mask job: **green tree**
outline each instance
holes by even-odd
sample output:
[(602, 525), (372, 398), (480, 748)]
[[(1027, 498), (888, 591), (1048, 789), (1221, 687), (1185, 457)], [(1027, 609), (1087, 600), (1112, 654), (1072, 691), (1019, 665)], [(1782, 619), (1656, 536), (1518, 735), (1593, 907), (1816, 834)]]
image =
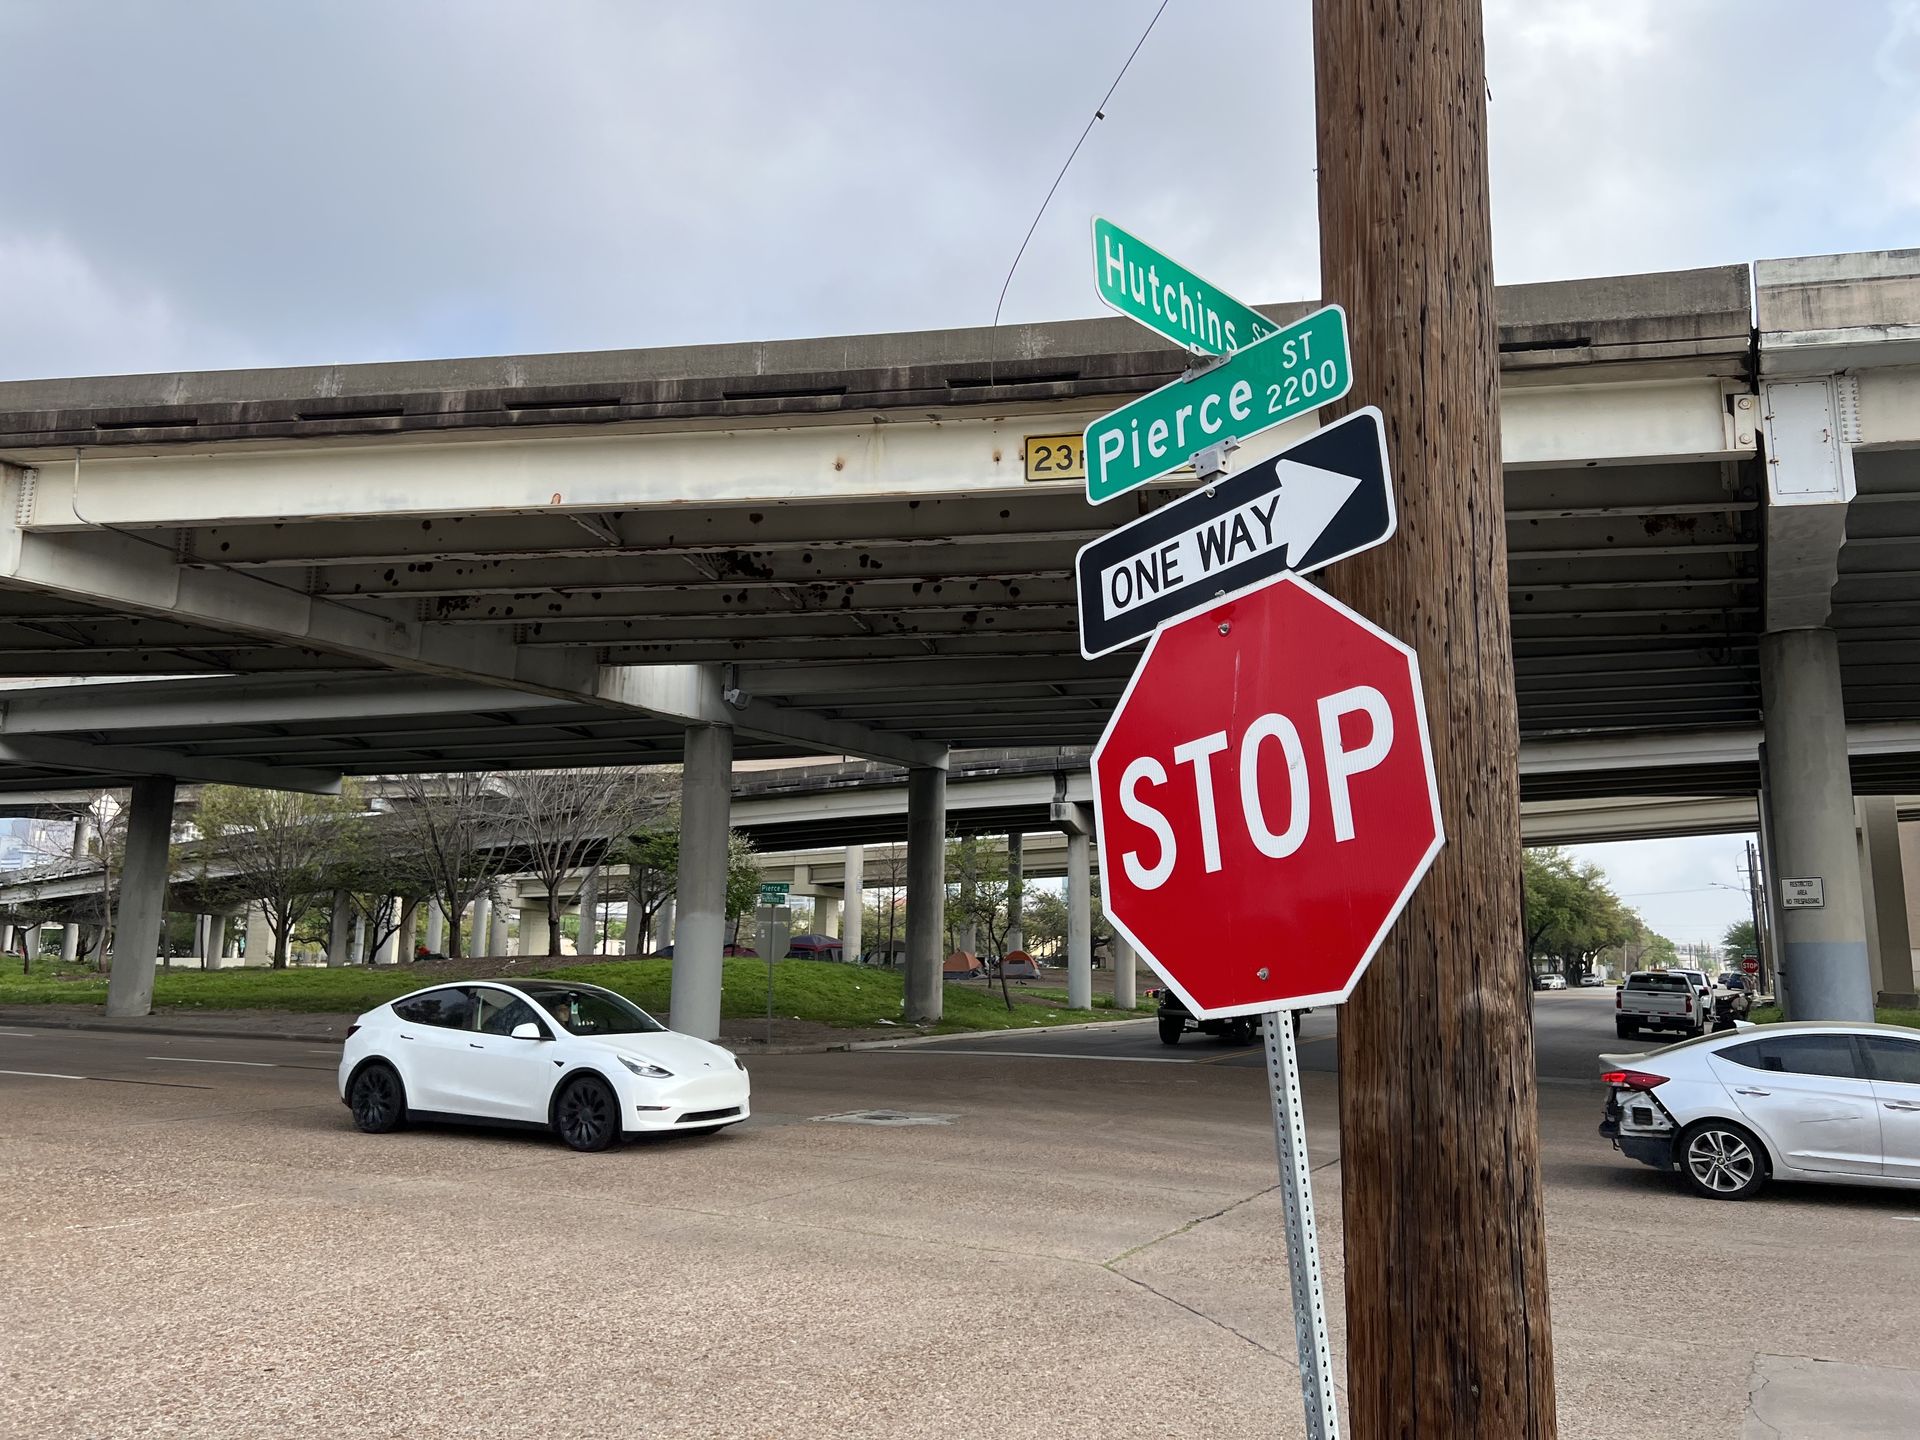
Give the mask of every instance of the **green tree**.
[(332, 873), (342, 854), (342, 834), (362, 808), (351, 787), (338, 797), (212, 785), (202, 791), (192, 822), (202, 837), (202, 866), (225, 870), (231, 890), (258, 897), (273, 936), (273, 969), (286, 967), (288, 942), (299, 919), (333, 888)]
[(1597, 864), (1577, 862), (1555, 846), (1531, 848), (1523, 852), (1523, 898), (1528, 959), (1549, 958), (1565, 971), (1590, 961), (1603, 950), (1625, 945), (1634, 938), (1639, 919), (1611, 890)]
[[(631, 888), (627, 924), (629, 933), (636, 936), (643, 932), (660, 905), (674, 894), (678, 873), (680, 838), (677, 807), (670, 806), (658, 814), (658, 823), (636, 830), (609, 851), (609, 860), (629, 866)], [(758, 855), (750, 839), (737, 831), (729, 834), (726, 897), (727, 916), (733, 939), (737, 942), (739, 921), (752, 910), (757, 901), (763, 875)]]

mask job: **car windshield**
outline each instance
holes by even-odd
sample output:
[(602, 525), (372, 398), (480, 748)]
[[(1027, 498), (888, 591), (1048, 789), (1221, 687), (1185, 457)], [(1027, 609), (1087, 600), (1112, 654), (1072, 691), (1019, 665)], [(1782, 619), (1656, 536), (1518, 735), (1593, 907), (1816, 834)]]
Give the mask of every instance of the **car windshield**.
[(574, 1035), (588, 1036), (660, 1032), (667, 1028), (641, 1008), (614, 992), (593, 986), (572, 986), (554, 983), (522, 984), (523, 992), (565, 1030)]

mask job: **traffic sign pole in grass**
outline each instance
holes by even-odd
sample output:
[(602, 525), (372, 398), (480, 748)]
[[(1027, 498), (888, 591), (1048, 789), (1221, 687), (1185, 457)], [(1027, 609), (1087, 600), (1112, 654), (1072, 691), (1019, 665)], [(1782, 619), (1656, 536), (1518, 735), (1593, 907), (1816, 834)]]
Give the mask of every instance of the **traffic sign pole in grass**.
[(1210, 366), (1195, 371), (1092, 422), (1084, 433), (1089, 503), (1100, 504), (1187, 464), (1200, 451), (1228, 439), (1241, 441), (1344, 396), (1352, 386), (1352, 372), (1345, 311), (1335, 304), (1317, 311)]
[(1207, 355), (1222, 355), (1255, 343), (1280, 328), (1272, 321), (1101, 216), (1093, 219), (1093, 256), (1097, 291), (1104, 304), (1187, 349)]

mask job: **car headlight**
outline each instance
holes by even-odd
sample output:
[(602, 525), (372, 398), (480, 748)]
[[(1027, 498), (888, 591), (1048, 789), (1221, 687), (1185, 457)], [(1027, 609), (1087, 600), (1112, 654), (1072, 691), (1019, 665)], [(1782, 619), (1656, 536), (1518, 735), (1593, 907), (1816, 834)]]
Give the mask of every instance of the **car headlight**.
[(637, 1060), (624, 1056), (619, 1056), (620, 1061), (629, 1071), (638, 1076), (651, 1079), (672, 1078), (673, 1072), (655, 1064)]

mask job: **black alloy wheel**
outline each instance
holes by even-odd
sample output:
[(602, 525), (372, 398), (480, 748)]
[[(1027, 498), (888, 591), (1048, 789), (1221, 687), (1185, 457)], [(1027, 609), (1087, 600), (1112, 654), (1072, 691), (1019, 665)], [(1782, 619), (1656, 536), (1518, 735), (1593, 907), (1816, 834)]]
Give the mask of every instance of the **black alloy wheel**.
[(1162, 1044), (1172, 1046), (1180, 1042), (1185, 1026), (1180, 1018), (1163, 1016), (1158, 1019), (1158, 1035)]
[(583, 1152), (603, 1151), (611, 1146), (620, 1135), (617, 1098), (605, 1082), (593, 1076), (583, 1076), (569, 1083), (556, 1104), (555, 1127), (563, 1141), (572, 1149)]
[(349, 1088), (349, 1105), (356, 1125), (363, 1132), (377, 1134), (397, 1130), (404, 1124), (406, 1113), (404, 1090), (397, 1073), (385, 1063), (376, 1061), (366, 1065), (356, 1074)]

